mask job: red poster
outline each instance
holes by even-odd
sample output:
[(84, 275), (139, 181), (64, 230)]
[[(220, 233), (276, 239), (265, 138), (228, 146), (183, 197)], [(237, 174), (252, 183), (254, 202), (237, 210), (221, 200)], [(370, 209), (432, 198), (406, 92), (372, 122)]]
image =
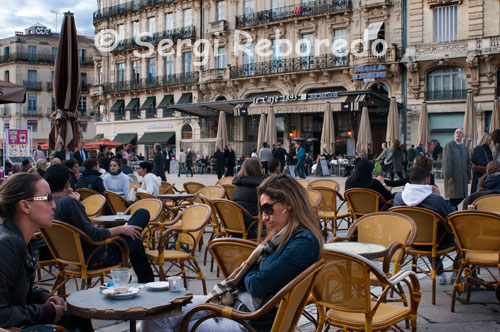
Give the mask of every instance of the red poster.
[(28, 143), (28, 130), (24, 129), (9, 129), (8, 132), (9, 145), (27, 145)]

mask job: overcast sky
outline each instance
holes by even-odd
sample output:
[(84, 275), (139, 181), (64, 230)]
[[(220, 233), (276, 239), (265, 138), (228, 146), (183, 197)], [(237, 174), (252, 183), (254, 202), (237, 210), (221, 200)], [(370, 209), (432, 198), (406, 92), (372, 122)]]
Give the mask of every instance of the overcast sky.
[(33, 24), (40, 23), (55, 31), (56, 23), (56, 14), (51, 11), (62, 13), (57, 15), (57, 29), (60, 30), (63, 13), (69, 10), (75, 14), (76, 24), (79, 33), (89, 33), (93, 34), (94, 29), (92, 23), (92, 14), (97, 8), (97, 0), (49, 0), (45, 1), (39, 0), (2, 0), (0, 7), (0, 38), (4, 38), (14, 36), (15, 31), (23, 31)]

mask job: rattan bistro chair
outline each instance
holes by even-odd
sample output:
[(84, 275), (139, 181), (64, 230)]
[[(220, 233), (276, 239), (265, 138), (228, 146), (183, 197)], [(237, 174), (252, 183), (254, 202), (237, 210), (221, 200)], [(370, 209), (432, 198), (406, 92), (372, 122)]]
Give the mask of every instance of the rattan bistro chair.
[(207, 186), (199, 189), (196, 193), (198, 195), (202, 195), (207, 198), (211, 200), (216, 199), (221, 199), (225, 197), (225, 189), (221, 186), (216, 185), (214, 186)]
[[(324, 266), (323, 260), (320, 260), (310, 266), (291, 281), (271, 299), (267, 303), (257, 310), (253, 312), (243, 312), (224, 306), (213, 304), (203, 304), (195, 306), (187, 313), (182, 322), (181, 329), (182, 332), (195, 331), (202, 322), (208, 319), (219, 317), (234, 320), (241, 324), (249, 331), (255, 332), (255, 329), (249, 325), (248, 321), (260, 318), (278, 306), (277, 312), (270, 332), (291, 332), (295, 330), (309, 294), (316, 280), (318, 274)], [(199, 319), (197, 323), (190, 329), (187, 327), (194, 314), (207, 310), (207, 314)]]
[[(198, 244), (203, 234), (211, 214), (211, 208), (203, 204), (198, 204), (185, 208), (172, 222), (173, 226), (171, 226), (164, 231), (159, 240), (157, 250), (146, 249), (146, 254), (161, 280), (166, 280), (166, 277), (171, 276), (170, 272), (175, 267), (181, 271), (172, 275), (182, 275), (184, 281), (184, 285), (187, 289), (187, 279), (198, 279), (202, 281), (204, 294), (207, 294), (206, 283), (204, 274), (197, 262), (195, 251)], [(168, 249), (172, 241), (176, 249)], [(170, 264), (166, 269), (164, 266), (165, 262)], [(187, 251), (181, 250), (181, 246), (185, 247)], [(188, 275), (187, 270), (193, 274), (195, 275)]]
[(99, 195), (99, 192), (96, 191), (91, 189), (85, 188), (77, 188), (76, 191), (80, 196), (80, 201), (82, 201), (88, 197), (92, 196), (93, 195)]
[[(410, 319), (412, 331), (417, 331), (417, 311), (421, 295), (419, 282), (414, 272), (410, 271), (402, 271), (389, 279), (374, 263), (359, 255), (342, 251), (324, 251), (322, 256), (326, 265), (321, 269), (313, 289), (313, 296), (318, 307), (319, 319), (317, 331), (321, 331), (322, 326), (326, 324), (337, 327), (336, 331), (386, 331), (390, 329), (402, 331), (396, 324), (404, 320)], [(403, 289), (403, 283), (407, 289), (410, 307), (385, 303), (388, 292), (394, 289)], [(373, 275), (377, 279), (383, 290), (376, 300), (372, 300), (370, 289), (370, 280)]]
[(231, 184), (223, 184), (221, 185), (225, 190), (225, 195), (227, 199), (232, 200), (234, 191), (235, 189), (235, 185)]
[[(436, 257), (445, 256), (453, 260), (448, 254), (456, 250), (456, 246), (452, 244), (443, 248), (439, 248), (441, 243), (444, 243), (447, 227), (445, 220), (442, 216), (435, 212), (426, 208), (402, 206), (390, 208), (390, 211), (400, 213), (409, 216), (416, 223), (417, 229), (417, 234), (415, 239), (411, 245), (406, 248), (406, 252), (409, 256), (403, 264), (403, 266), (411, 262), (412, 271), (423, 273), (432, 279), (432, 304), (435, 304), (436, 281), (437, 267)], [(430, 266), (424, 258), (428, 258), (431, 262)], [(452, 272), (448, 270), (443, 270), (443, 272)], [(416, 264), (421, 261), (420, 265)]]
[[(498, 268), (500, 273), (500, 214), (492, 212), (482, 211), (472, 211), (468, 210), (455, 212), (449, 215), (447, 220), (455, 236), (458, 251), (461, 257), (456, 279), (453, 288), (451, 304), (451, 311), (454, 312), (456, 295), (457, 291), (462, 290), (465, 286), (466, 294), (466, 301), (470, 300), (471, 278), (475, 283), (479, 283), (493, 290), (497, 285), (496, 292), (498, 298), (498, 286), (499, 280), (487, 267)], [(491, 283), (478, 278), (473, 274), (481, 267), (486, 268), (493, 280)]]
[(104, 208), (106, 204), (106, 199), (103, 195), (97, 194), (96, 195), (92, 195), (88, 197), (81, 201), (81, 203), (84, 207), (87, 215), (90, 220), (101, 215), (102, 215)]
[(110, 207), (112, 213), (115, 215), (119, 212), (123, 212), (127, 209), (128, 205), (128, 201), (122, 197), (122, 196), (110, 191), (105, 191), (104, 194), (105, 197), (109, 207)]
[(226, 176), (222, 178), (217, 181), (218, 186), (219, 185), (228, 184), (232, 184), (233, 180), (234, 180), (234, 176)]
[[(241, 234), (244, 240), (248, 238), (248, 230), (256, 225), (257, 225), (257, 240), (260, 241), (260, 235), (263, 228), (258, 216), (253, 216), (242, 206), (235, 202), (223, 199), (216, 199), (211, 201), (216, 209), (222, 225), (222, 231), (226, 236), (234, 234)], [(244, 221), (244, 216), (253, 219), (252, 223), (246, 228)]]
[(204, 187), (206, 186), (202, 184), (197, 182), (187, 182), (183, 184), (184, 190), (189, 194), (194, 194), (199, 190)]
[(345, 191), (344, 196), (346, 200), (352, 216), (354, 220), (355, 220), (364, 215), (375, 212), (379, 211), (381, 207), (385, 206), (387, 203), (381, 194), (376, 191), (370, 189), (360, 188), (353, 188)]
[(490, 194), (492, 195), (487, 195), (477, 198), (472, 204), (475, 210), (480, 210), (494, 212), (500, 213), (500, 194)]
[(311, 204), (316, 211), (317, 211), (320, 205), (322, 198), (321, 194), (317, 191), (312, 189), (307, 189), (309, 199)]
[[(92, 279), (98, 277), (102, 284), (105, 276), (114, 268), (124, 267), (128, 267), (129, 250), (126, 241), (118, 236), (111, 237), (102, 242), (94, 242), (84, 233), (79, 229), (69, 224), (55, 220), (52, 227), (46, 228), (40, 230), (45, 241), (57, 265), (59, 272), (51, 291), (52, 295), (57, 291), (62, 297), (66, 296), (65, 284), (72, 279), (81, 279), (81, 289), (94, 287), (97, 282), (92, 283)], [(122, 261), (117, 265), (106, 267), (98, 267), (88, 266), (91, 260), (102, 248), (111, 245), (115, 245), (120, 249), (122, 256)], [(85, 258), (82, 247), (82, 241), (95, 247), (89, 255)], [(79, 290), (78, 283), (76, 283), (77, 290)]]
[(332, 189), (338, 192), (340, 189), (340, 184), (336, 181), (332, 179), (317, 179), (312, 181), (307, 185), (310, 187), (324, 187)]
[(307, 179), (298, 178), (294, 179), (301, 184), (304, 188), (308, 188), (309, 184), (309, 181), (308, 183)]
[(214, 257), (218, 267), (221, 272), (224, 279), (226, 278), (248, 258), (258, 245), (256, 242), (237, 238), (218, 238), (209, 242), (207, 247), (213, 257)]
[[(340, 228), (339, 227), (343, 220), (345, 220), (348, 226), (344, 229), (348, 229), (350, 225), (350, 218), (351, 216), (349, 212), (340, 212), (341, 207), (344, 201), (343, 197), (335, 190), (330, 188), (324, 187), (318, 187), (310, 186), (308, 188), (316, 191), (320, 193), (321, 197), (320, 205), (319, 205), (317, 217), (318, 220), (323, 222), (323, 231), (325, 235), (327, 231), (331, 231), (335, 237), (337, 232)], [(337, 198), (341, 203), (337, 204)]]

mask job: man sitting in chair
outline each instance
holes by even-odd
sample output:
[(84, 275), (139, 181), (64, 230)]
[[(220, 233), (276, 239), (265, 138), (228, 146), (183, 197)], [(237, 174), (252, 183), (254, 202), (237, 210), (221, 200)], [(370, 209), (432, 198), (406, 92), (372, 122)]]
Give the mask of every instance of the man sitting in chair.
[[(416, 164), (410, 172), (410, 183), (406, 184), (403, 191), (396, 193), (393, 203), (393, 206), (409, 206), (427, 208), (439, 214), (445, 219), (450, 213), (454, 212), (458, 209), (447, 200), (440, 196), (439, 189), (435, 186), (430, 185), (430, 173), (428, 168)], [(442, 240), (438, 249), (445, 248), (455, 245), (455, 242), (452, 233), (448, 233)], [(438, 281), (441, 285), (446, 284), (446, 277), (443, 272), (437, 275)], [(442, 225), (438, 224), (438, 230), (437, 238), (439, 239), (442, 235), (446, 231)], [(442, 270), (442, 263), (438, 260), (440, 266), (437, 271)]]
[[(107, 229), (105, 228), (96, 228), (91, 222), (86, 214), (84, 206), (73, 196), (69, 181), (69, 171), (64, 165), (55, 165), (46, 170), (45, 177), (46, 181), (49, 183), (56, 206), (54, 215), (54, 219), (73, 225), (85, 233), (94, 241), (103, 241), (108, 238), (119, 234), (126, 241), (129, 248), (130, 261), (140, 283), (145, 283), (154, 281), (153, 273), (146, 256), (141, 237), (141, 231), (146, 226), (149, 221), (150, 216), (148, 211), (144, 209), (138, 209), (129, 220), (127, 224)], [(115, 245), (109, 245), (107, 249), (98, 254), (91, 260), (90, 265), (94, 268), (117, 265), (121, 260), (121, 252)], [(90, 254), (93, 248), (84, 242), (82, 242), (83, 253), (86, 257)]]

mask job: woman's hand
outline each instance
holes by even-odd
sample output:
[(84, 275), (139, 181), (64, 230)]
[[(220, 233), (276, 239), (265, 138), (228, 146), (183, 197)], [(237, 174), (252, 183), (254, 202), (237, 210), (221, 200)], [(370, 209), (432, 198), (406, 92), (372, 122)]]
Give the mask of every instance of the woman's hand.
[(54, 304), (63, 306), (65, 305), (63, 299), (57, 296), (51, 296), (44, 302), (47, 303), (54, 303)]
[(60, 321), (63, 316), (65, 311), (65, 307), (63, 305), (59, 305), (52, 302), (51, 304), (54, 306), (55, 310), (55, 314), (54, 323), (56, 323)]

